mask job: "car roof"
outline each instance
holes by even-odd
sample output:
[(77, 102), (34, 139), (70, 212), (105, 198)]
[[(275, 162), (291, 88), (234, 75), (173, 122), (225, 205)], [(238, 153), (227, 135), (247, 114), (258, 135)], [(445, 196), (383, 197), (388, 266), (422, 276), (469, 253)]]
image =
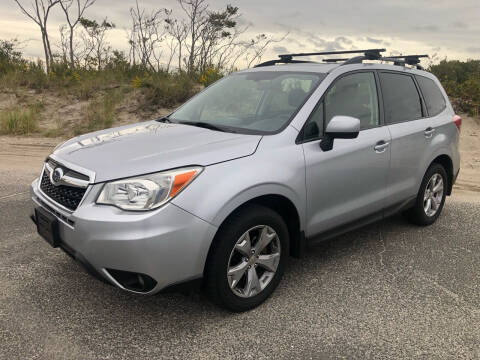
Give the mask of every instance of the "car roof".
[(304, 62), (306, 63), (281, 64), (251, 68), (239, 71), (238, 73), (251, 72), (278, 71), (307, 72), (327, 74), (338, 68), (346, 69), (344, 71), (350, 71), (366, 69), (375, 70), (382, 70), (411, 73), (431, 78), (435, 78), (435, 76), (429, 72), (424, 70), (420, 70), (412, 67), (399, 65), (376, 63), (373, 62), (369, 63), (347, 64), (337, 63), (333, 64), (325, 63), (314, 63)]

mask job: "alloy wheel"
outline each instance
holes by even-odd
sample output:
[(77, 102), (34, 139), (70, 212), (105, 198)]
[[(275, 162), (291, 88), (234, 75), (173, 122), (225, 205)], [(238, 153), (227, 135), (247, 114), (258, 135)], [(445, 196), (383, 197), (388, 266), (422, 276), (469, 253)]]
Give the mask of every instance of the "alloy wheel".
[(244, 298), (252, 297), (264, 290), (275, 276), (279, 264), (281, 253), (280, 239), (274, 229), (266, 225), (258, 225), (247, 230), (237, 241), (230, 255), (227, 272), (227, 277), (230, 288), (235, 295)]
[(444, 182), (442, 177), (439, 173), (434, 173), (427, 184), (424, 193), (423, 204), (424, 210), (426, 215), (430, 217), (434, 216), (437, 212), (441, 204), (443, 198), (444, 190)]

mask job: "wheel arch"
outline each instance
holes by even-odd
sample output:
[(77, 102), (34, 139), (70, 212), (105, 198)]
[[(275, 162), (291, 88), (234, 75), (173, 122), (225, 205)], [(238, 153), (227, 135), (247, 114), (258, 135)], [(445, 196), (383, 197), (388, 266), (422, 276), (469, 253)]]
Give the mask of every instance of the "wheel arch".
[(260, 205), (271, 209), (279, 214), (284, 221), (288, 229), (290, 245), (290, 255), (298, 258), (302, 256), (305, 248), (305, 239), (301, 221), (303, 220), (300, 213), (294, 202), (288, 197), (283, 194), (275, 193), (266, 193), (268, 194), (259, 195), (248, 199), (239, 204), (237, 204), (235, 208), (231, 209), (227, 215), (222, 217), (221, 223), (217, 230), (217, 232), (213, 239), (207, 256), (205, 270), (213, 248), (217, 240), (217, 235), (225, 222), (238, 211), (252, 204)]
[(446, 154), (443, 154), (436, 156), (430, 163), (427, 169), (433, 164), (435, 163), (439, 164), (443, 166), (447, 174), (447, 182), (448, 180), (447, 189), (447, 195), (451, 195), (453, 186), (454, 174), (453, 166), (453, 162), (450, 156)]

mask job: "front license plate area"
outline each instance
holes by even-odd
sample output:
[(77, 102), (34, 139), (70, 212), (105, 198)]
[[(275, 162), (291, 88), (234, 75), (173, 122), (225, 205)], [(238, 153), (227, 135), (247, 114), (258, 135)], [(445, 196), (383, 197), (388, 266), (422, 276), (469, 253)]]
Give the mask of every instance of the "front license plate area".
[(37, 226), (37, 230), (40, 236), (44, 239), (53, 247), (58, 247), (60, 242), (58, 226), (58, 220), (53, 215), (41, 208), (35, 208), (35, 214)]

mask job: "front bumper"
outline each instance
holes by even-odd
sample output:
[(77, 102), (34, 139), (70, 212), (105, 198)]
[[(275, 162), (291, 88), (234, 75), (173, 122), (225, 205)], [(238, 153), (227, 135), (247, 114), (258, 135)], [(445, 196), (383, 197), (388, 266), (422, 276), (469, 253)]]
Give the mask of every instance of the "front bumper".
[[(211, 242), (217, 230), (216, 227), (170, 203), (156, 210), (149, 212), (127, 212), (111, 206), (95, 205), (95, 199), (102, 185), (92, 185), (87, 192), (80, 206), (72, 214), (59, 207), (39, 190), (37, 179), (31, 185), (31, 196), (34, 207), (42, 207), (58, 218), (61, 248), (83, 264), (89, 272), (114, 285), (127, 291), (153, 294), (173, 285), (202, 277), (206, 259)], [(156, 281), (153, 288), (146, 291), (136, 291), (123, 285), (117, 274), (123, 272), (144, 274)]]

